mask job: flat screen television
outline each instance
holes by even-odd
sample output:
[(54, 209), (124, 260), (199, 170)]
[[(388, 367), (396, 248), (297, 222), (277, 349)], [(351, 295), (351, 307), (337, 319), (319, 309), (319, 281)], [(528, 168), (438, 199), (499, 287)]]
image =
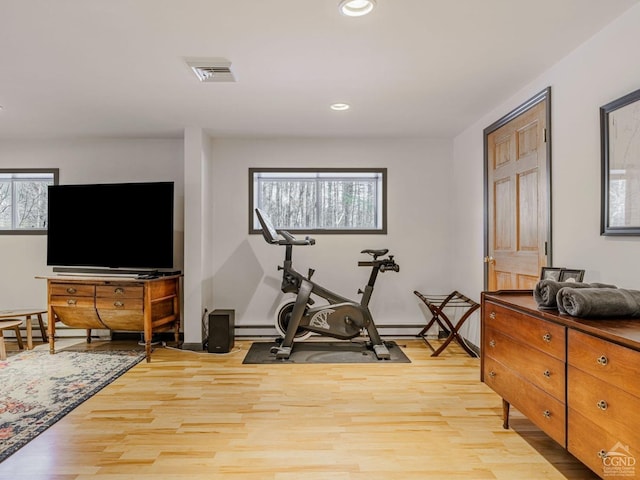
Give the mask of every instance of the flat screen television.
[(112, 269), (141, 269), (148, 270), (173, 268), (174, 182), (147, 182), (141, 183), (86, 184), (48, 186), (48, 200), (47, 265), (65, 267), (98, 267)]

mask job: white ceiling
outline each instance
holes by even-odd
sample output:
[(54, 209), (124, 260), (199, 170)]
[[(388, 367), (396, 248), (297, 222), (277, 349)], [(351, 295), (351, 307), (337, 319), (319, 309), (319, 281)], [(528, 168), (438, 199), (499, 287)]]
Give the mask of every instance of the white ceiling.
[[(405, 136), (452, 137), (569, 53), (640, 0), (378, 0), (378, 8), (368, 17), (350, 18), (338, 14), (337, 0), (0, 0), (0, 106), (0, 138), (32, 138), (117, 136), (134, 137), (181, 137), (185, 126), (202, 127), (215, 136)], [(231, 62), (238, 83), (200, 83), (184, 62), (186, 57), (227, 57)], [(329, 111), (329, 103), (348, 102), (353, 108), (346, 112)]]

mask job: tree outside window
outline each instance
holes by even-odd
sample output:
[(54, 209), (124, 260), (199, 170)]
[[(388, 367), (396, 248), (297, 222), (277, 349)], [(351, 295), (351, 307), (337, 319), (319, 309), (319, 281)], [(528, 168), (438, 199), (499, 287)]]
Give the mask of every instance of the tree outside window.
[(260, 227), (254, 212), (254, 208), (260, 208), (268, 214), (275, 227), (293, 232), (316, 233), (386, 233), (386, 169), (250, 169), (250, 233), (260, 233)]
[(48, 186), (58, 183), (58, 169), (0, 169), (0, 234), (46, 234), (47, 228)]

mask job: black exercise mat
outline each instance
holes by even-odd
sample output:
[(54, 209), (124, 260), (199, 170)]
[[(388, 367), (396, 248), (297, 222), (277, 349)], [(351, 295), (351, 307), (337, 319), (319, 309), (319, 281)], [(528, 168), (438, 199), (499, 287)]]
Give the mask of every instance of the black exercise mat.
[(276, 359), (275, 355), (270, 352), (271, 348), (278, 345), (274, 342), (253, 342), (242, 364), (278, 364), (282, 363), (293, 364), (332, 363), (336, 364), (349, 363), (412, 363), (409, 359), (394, 341), (385, 342), (390, 354), (390, 360), (378, 360), (372, 349), (368, 348), (365, 342), (351, 342), (347, 341), (327, 342), (311, 341), (313, 342), (294, 342), (292, 352), (289, 359)]

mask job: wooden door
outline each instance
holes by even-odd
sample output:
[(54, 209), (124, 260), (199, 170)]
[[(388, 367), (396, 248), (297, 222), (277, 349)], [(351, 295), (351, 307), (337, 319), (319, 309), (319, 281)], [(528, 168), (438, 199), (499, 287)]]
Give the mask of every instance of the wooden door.
[(539, 278), (541, 267), (548, 265), (549, 233), (549, 192), (547, 110), (549, 100), (546, 96), (488, 133), (485, 129), (486, 151), (486, 226), (486, 287), (490, 290), (517, 289), (532, 289)]

